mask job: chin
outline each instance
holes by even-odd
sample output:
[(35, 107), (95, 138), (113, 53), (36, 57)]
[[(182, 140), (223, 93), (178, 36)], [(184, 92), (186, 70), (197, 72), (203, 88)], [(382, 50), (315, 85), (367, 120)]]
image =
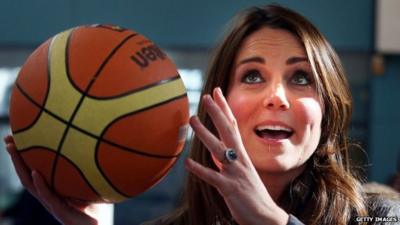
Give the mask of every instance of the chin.
[(261, 173), (268, 174), (268, 173), (273, 174), (279, 174), (291, 172), (296, 171), (300, 169), (304, 166), (300, 165), (300, 166), (296, 164), (296, 160), (294, 159), (289, 159), (282, 157), (276, 157), (272, 159), (271, 158), (263, 160), (258, 159), (252, 161), (257, 171), (261, 174)]
[(276, 159), (270, 159), (268, 160), (264, 160), (260, 162), (256, 162), (259, 160), (257, 160), (254, 162), (253, 163), (255, 167), (259, 173), (280, 173), (288, 171), (291, 169), (291, 166), (286, 163), (280, 161)]

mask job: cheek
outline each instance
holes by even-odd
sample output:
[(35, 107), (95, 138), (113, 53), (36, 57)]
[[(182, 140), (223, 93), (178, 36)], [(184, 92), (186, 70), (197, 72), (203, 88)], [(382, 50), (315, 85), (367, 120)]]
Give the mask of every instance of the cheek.
[(320, 127), (320, 126), (322, 119), (322, 109), (321, 105), (317, 100), (310, 98), (301, 98), (303, 99), (299, 99), (296, 108), (295, 116), (296, 114), (302, 117), (301, 120), (305, 123), (314, 126), (316, 125)]
[(233, 93), (229, 95), (228, 96), (227, 101), (232, 111), (232, 112), (236, 119), (238, 123), (239, 127), (240, 127), (242, 123), (240, 122), (244, 121), (247, 121), (250, 117), (252, 110), (252, 105), (253, 105), (250, 99), (245, 96), (241, 95), (236, 95)]
[[(314, 141), (312, 142), (318, 142), (315, 144), (318, 144), (320, 136), (321, 131), (322, 113), (322, 109), (321, 104), (317, 100), (310, 98), (306, 98), (302, 99), (299, 99), (296, 106), (294, 112), (295, 118), (299, 124), (297, 125), (301, 127), (300, 129), (309, 134)], [(304, 138), (308, 135), (302, 134), (306, 136)]]

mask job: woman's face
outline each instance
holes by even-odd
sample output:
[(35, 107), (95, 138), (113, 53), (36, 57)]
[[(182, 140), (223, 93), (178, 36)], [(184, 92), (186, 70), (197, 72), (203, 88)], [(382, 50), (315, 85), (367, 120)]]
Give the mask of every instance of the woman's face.
[(305, 163), (316, 149), (321, 135), (322, 105), (317, 94), (310, 65), (303, 47), (298, 39), (288, 31), (264, 27), (253, 33), (244, 40), (235, 59), (232, 75), (228, 89), (227, 100), (237, 120), (244, 145), (253, 163), (259, 172), (278, 173), (302, 169)]

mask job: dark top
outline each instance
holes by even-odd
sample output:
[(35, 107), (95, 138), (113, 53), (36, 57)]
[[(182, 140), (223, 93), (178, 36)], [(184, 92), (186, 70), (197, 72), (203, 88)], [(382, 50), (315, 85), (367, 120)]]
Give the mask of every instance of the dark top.
[(9, 208), (4, 212), (3, 217), (8, 220), (11, 220), (13, 225), (61, 225), (42, 205), (36, 198), (31, 195), (28, 191), (24, 190), (19, 197), (18, 201), (10, 208)]
[[(369, 224), (378, 225), (389, 225), (400, 224), (400, 200), (399, 196), (388, 196), (376, 194), (369, 194), (366, 200), (368, 207), (369, 218), (358, 218), (355, 216), (352, 220), (350, 224), (358, 224), (361, 219)], [(289, 220), (287, 225), (306, 225), (303, 223), (293, 215), (289, 214)], [(167, 225), (162, 217), (153, 221), (146, 222), (141, 225)]]

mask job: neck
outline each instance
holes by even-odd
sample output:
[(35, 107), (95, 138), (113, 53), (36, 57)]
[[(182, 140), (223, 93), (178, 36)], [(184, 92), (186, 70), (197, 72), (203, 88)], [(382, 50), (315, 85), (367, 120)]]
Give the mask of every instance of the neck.
[(289, 184), (304, 171), (305, 167), (306, 166), (302, 166), (302, 167), (294, 169), (289, 171), (277, 172), (272, 172), (272, 174), (269, 170), (268, 172), (259, 171), (259, 174), (261, 179), (268, 191), (274, 201), (277, 202), (280, 197)]

